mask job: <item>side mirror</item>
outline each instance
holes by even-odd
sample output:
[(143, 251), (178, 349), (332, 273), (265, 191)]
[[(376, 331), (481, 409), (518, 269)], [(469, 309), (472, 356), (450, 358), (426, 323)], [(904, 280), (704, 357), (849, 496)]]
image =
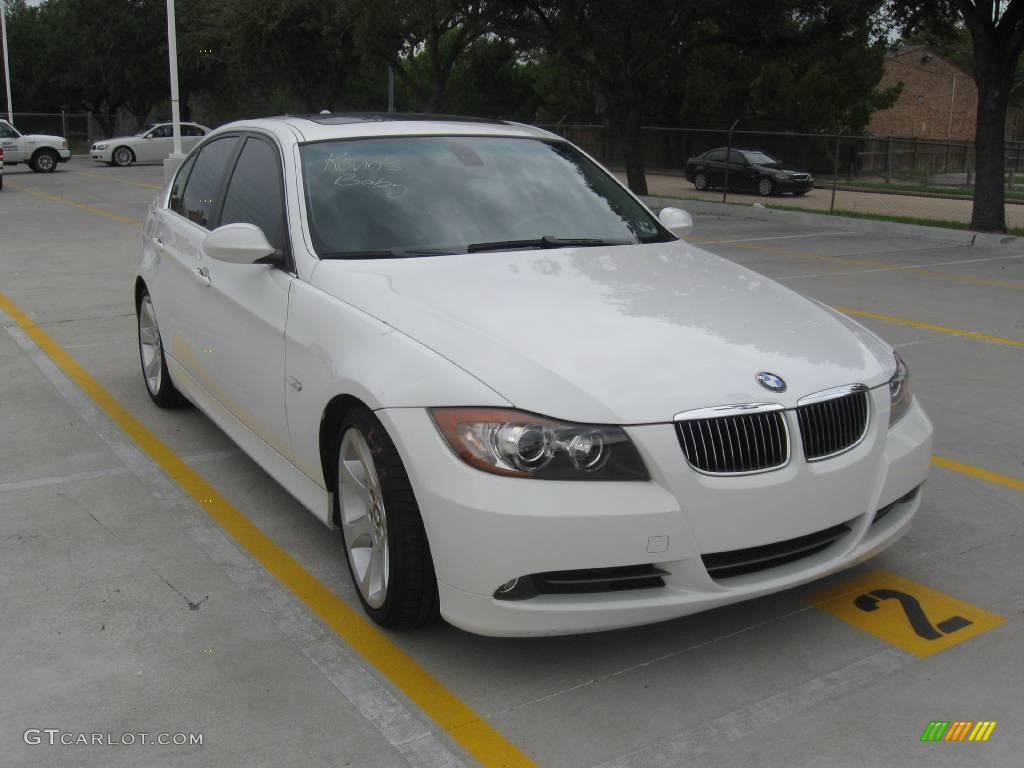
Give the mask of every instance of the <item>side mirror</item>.
[(693, 228), (693, 220), (690, 214), (684, 210), (672, 207), (667, 207), (662, 209), (658, 216), (659, 221), (668, 229), (676, 235), (683, 236), (690, 233)]
[(206, 236), (203, 242), (203, 248), (208, 256), (219, 261), (236, 264), (255, 264), (276, 253), (276, 249), (269, 243), (261, 229), (253, 224), (243, 223), (234, 223), (219, 227)]

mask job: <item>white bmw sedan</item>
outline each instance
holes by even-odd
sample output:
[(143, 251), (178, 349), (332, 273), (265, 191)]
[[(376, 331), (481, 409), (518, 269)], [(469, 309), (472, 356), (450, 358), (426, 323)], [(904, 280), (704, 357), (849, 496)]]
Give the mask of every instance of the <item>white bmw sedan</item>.
[[(173, 123), (163, 123), (149, 126), (133, 136), (117, 137), (96, 142), (91, 146), (90, 155), (92, 159), (112, 165), (124, 167), (137, 163), (158, 163), (169, 157), (173, 150)], [(207, 127), (194, 123), (180, 123), (180, 129), (182, 150), (187, 153), (211, 130)]]
[(329, 528), (337, 529), (355, 586), (367, 614), (384, 626), (407, 629), (441, 617), (473, 633), (510, 636), (582, 632), (655, 622), (790, 588), (863, 561), (899, 539), (918, 508), (930, 458), (932, 425), (911, 392), (907, 369), (889, 346), (855, 322), (758, 274), (677, 239), (691, 219), (676, 208), (655, 215), (580, 149), (545, 131), (509, 122), (392, 116), (289, 117), (238, 122), (216, 130), (192, 152), (148, 214), (135, 290), (142, 371), (150, 396), (162, 408), (192, 401)]

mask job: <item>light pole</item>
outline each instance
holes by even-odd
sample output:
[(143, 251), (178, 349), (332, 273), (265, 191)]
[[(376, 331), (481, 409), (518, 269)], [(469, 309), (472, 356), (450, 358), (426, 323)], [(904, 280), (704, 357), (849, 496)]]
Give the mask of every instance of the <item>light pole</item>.
[(178, 76), (178, 68), (174, 0), (166, 0), (167, 14), (167, 29), (170, 73), (170, 92), (172, 117), (173, 145), (172, 155), (164, 161), (165, 180), (169, 180), (180, 163), (182, 158)]
[(4, 74), (5, 77), (8, 121), (13, 124), (13, 112), (11, 90), (11, 85), (6, 24), (6, 15), (7, 5), (6, 0), (0, 0), (0, 32), (2, 32), (3, 46)]

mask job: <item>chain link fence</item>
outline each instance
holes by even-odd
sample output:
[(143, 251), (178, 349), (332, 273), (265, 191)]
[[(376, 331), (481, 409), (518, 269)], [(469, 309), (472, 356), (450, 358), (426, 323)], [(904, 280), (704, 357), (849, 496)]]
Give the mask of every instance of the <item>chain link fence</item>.
[[(73, 154), (87, 153), (90, 145), (95, 141), (114, 137), (134, 134), (144, 126), (143, 119), (126, 112), (120, 112), (112, 114), (64, 112), (55, 113), (16, 112), (13, 115), (13, 124), (22, 134), (43, 134), (59, 136), (67, 139)], [(6, 118), (6, 113), (2, 113), (2, 117)]]
[[(937, 225), (966, 227), (971, 218), (974, 193), (974, 143), (970, 141), (734, 130), (664, 128), (651, 127), (640, 131), (648, 189), (651, 195), (756, 204)], [(736, 149), (757, 149), (779, 158), (785, 168), (812, 173), (815, 187), (803, 195), (781, 194), (761, 197), (753, 188), (742, 190), (743, 177), (733, 177), (726, 192), (721, 183), (701, 192), (685, 176), (687, 160), (711, 149), (729, 147)], [(621, 143), (602, 125), (561, 124), (540, 126), (566, 137), (615, 170), (624, 166)], [(1006, 142), (1006, 215), (1009, 228), (1024, 229), (1024, 142)]]
[[(973, 205), (975, 170), (974, 142), (970, 141), (741, 130), (649, 127), (640, 131), (648, 189), (652, 195), (793, 208), (830, 213), (964, 227), (970, 222)], [(737, 149), (757, 149), (777, 157), (786, 168), (812, 173), (815, 187), (801, 196), (786, 194), (762, 196), (732, 180), (727, 191), (719, 187), (700, 191), (685, 176), (687, 160), (713, 148), (730, 147)], [(57, 135), (67, 138), (74, 154), (86, 154), (92, 141), (133, 134), (144, 127), (145, 119), (122, 110), (113, 114), (81, 112), (41, 113), (14, 113), (14, 124), (21, 132)], [(540, 125), (568, 139), (614, 170), (624, 166), (621, 142), (605, 126), (585, 124)], [(1006, 217), (1009, 228), (1024, 230), (1024, 142), (1006, 142)]]

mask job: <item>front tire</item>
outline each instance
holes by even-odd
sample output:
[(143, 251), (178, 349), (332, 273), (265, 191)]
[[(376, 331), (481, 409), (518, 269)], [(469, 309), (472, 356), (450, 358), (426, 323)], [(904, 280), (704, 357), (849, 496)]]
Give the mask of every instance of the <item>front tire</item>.
[(774, 186), (771, 180), (767, 178), (762, 178), (758, 183), (757, 189), (759, 194), (765, 198), (774, 194)]
[(150, 295), (146, 291), (140, 299), (137, 312), (140, 361), (147, 391), (152, 401), (159, 407), (167, 409), (180, 407), (187, 402), (174, 385), (170, 377), (163, 350), (162, 341)]
[(428, 625), (439, 617), (437, 582), (424, 527), (410, 481), (395, 447), (380, 421), (366, 408), (354, 408), (342, 420), (335, 442), (336, 506), (350, 572), (364, 610), (377, 624), (394, 629), (408, 629)]
[(119, 167), (127, 167), (133, 164), (135, 157), (133, 152), (129, 147), (123, 146), (118, 146), (112, 153), (112, 163)]
[(697, 191), (706, 191), (708, 188), (708, 184), (707, 177), (702, 173), (698, 173), (694, 178), (694, 186)]
[(29, 163), (30, 167), (34, 172), (41, 173), (52, 173), (56, 168), (59, 161), (58, 155), (53, 150), (45, 149), (40, 149), (32, 157)]

